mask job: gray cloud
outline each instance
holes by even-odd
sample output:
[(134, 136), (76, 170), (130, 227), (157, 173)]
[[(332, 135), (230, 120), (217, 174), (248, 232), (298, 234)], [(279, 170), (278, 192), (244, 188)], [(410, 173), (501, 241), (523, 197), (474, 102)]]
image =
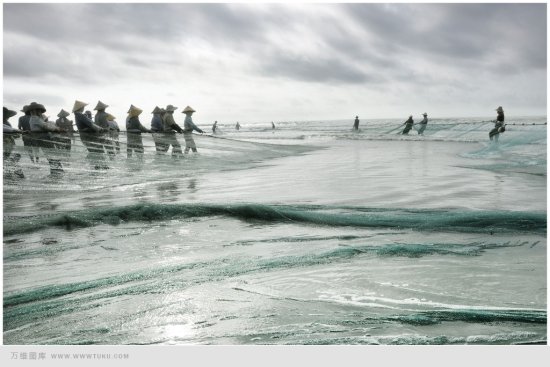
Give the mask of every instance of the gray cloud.
[[(497, 56), (501, 52), (521, 61), (523, 67), (546, 67), (546, 4), (531, 4), (527, 6), (512, 4), (461, 4), (375, 5), (366, 6), (359, 4), (350, 4), (345, 6), (348, 13), (366, 32), (377, 37), (376, 48), (384, 50), (390, 55), (399, 56), (407, 51), (420, 53), (426, 57), (435, 57), (458, 62), (469, 62)], [(514, 43), (510, 44), (510, 34), (514, 35)]]
[(369, 75), (358, 68), (351, 63), (346, 63), (333, 58), (318, 58), (296, 57), (280, 55), (276, 57), (272, 56), (269, 60), (262, 64), (262, 73), (275, 76), (291, 78), (295, 80), (322, 83), (344, 83), (357, 84), (369, 82), (379, 82), (380, 78)]
[(84, 84), (100, 87), (105, 83), (125, 85), (158, 81), (159, 85), (177, 79), (182, 90), (195, 81), (205, 90), (214, 90), (218, 85), (234, 86), (233, 80), (246, 80), (259, 84), (284, 78), (286, 85), (294, 81), (319, 86), (346, 86), (370, 88), (381, 93), (410, 93), (423, 83), (426, 96), (433, 90), (456, 90), (454, 96), (472, 92), (472, 80), (505, 87), (507, 77), (546, 74), (546, 4), (314, 4), (293, 6), (289, 4), (52, 4), (20, 4), (4, 3), (4, 76), (28, 84), (38, 83), (60, 87)]

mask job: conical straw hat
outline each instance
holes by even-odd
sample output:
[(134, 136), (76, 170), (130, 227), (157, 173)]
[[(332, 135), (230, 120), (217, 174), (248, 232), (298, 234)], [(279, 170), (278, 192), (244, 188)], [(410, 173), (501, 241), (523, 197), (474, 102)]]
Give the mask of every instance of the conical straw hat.
[(151, 113), (153, 114), (157, 114), (161, 113), (161, 110), (157, 105)]
[(93, 109), (96, 110), (103, 110), (110, 106), (108, 105), (107, 105), (100, 101), (99, 100), (95, 108)]
[(182, 112), (182, 113), (191, 112), (197, 112), (194, 109), (189, 106), (187, 106)]
[(45, 113), (46, 111), (45, 107), (41, 104), (34, 102), (33, 102), (27, 107), (27, 111), (31, 111), (36, 110), (40, 111), (41, 113)]
[(129, 110), (128, 111), (129, 115), (132, 117), (139, 116), (143, 111), (142, 109), (138, 108), (133, 105), (131, 105)]
[(3, 113), (6, 118), (9, 118), (14, 116), (18, 113), (15, 111), (11, 110), (7, 109), (9, 108), (3, 107)]
[(56, 115), (61, 118), (66, 117), (70, 115), (71, 114), (63, 109), (61, 109), (61, 111)]
[(81, 101), (75, 100), (75, 102), (72, 111), (73, 112), (77, 111), (84, 107), (88, 105), (87, 103)]
[(112, 121), (116, 119), (115, 116), (114, 116), (111, 114), (107, 114), (107, 119), (108, 121)]

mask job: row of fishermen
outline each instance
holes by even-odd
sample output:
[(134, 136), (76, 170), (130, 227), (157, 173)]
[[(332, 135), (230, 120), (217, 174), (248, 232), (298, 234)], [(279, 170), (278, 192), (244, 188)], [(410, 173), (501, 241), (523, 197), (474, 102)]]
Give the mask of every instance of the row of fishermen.
[[(42, 104), (33, 102), (23, 107), (22, 111), (25, 115), (19, 118), (18, 129), (13, 128), (7, 119), (18, 114), (4, 107), (3, 119), (4, 131), (4, 159), (19, 160), (20, 155), (11, 156), (15, 143), (14, 139), (20, 132), (23, 137), (23, 143), (33, 162), (39, 162), (38, 152), (42, 147), (50, 166), (51, 175), (58, 175), (63, 172), (62, 165), (56, 154), (51, 153), (58, 150), (70, 151), (74, 136), (73, 121), (68, 119), (69, 113), (62, 109), (57, 116), (59, 117), (55, 123), (49, 121), (45, 115), (46, 109)], [(184, 156), (175, 134), (179, 133), (183, 134), (186, 144), (185, 153), (191, 151), (198, 152), (191, 131), (204, 132), (193, 123), (192, 114), (196, 111), (188, 105), (182, 112), (186, 115), (183, 129), (175, 122), (173, 114), (178, 108), (169, 104), (165, 109), (156, 106), (152, 113), (151, 130), (144, 127), (139, 120), (139, 116), (144, 110), (131, 105), (126, 119), (127, 141), (127, 154), (130, 158), (134, 151), (139, 158), (143, 158), (144, 148), (141, 133), (145, 132), (152, 133), (157, 153), (164, 154), (172, 147), (172, 157)], [(98, 111), (93, 120), (90, 114), (84, 113), (84, 108), (89, 104), (76, 100), (72, 109), (77, 127), (81, 140), (89, 152), (101, 156), (107, 153), (112, 160), (116, 151), (120, 151), (118, 137), (120, 130), (114, 116), (104, 111), (109, 106), (99, 100), (94, 110)]]

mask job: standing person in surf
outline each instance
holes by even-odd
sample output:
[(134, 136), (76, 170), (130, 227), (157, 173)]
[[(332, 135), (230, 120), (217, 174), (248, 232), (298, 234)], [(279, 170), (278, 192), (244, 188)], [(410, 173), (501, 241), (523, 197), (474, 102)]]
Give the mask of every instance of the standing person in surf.
[[(25, 149), (28, 153), (30, 158), (33, 163), (39, 163), (38, 148), (34, 146), (32, 138), (30, 134), (24, 134), (22, 137), (23, 144)], [(21, 111), (25, 114), (19, 118), (18, 123), (18, 129), (21, 130), (26, 131), (30, 133), (31, 130), (30, 125), (30, 111), (28, 111), (28, 105), (25, 105)]]
[(504, 113), (503, 108), (500, 106), (496, 109), (497, 113), (497, 119), (493, 122), (495, 122), (495, 126), (489, 133), (490, 140), (493, 140), (493, 137), (498, 143), (499, 135), (499, 134), (505, 131), (504, 122)]
[(175, 158), (182, 157), (183, 155), (180, 145), (175, 135), (177, 131), (179, 133), (184, 133), (183, 129), (175, 122), (173, 115), (174, 111), (178, 108), (172, 105), (168, 105), (165, 110), (165, 115), (162, 117), (163, 121), (164, 132), (163, 139), (163, 152), (167, 152), (171, 144), (172, 147), (172, 157)]
[(358, 117), (357, 115), (354, 121), (353, 129), (356, 130), (358, 130), (359, 126), (359, 122), (360, 122)]
[(57, 149), (51, 133), (61, 132), (61, 129), (54, 124), (56, 123), (47, 123), (43, 117), (46, 110), (43, 105), (35, 102), (33, 102), (27, 107), (31, 117), (30, 122), (31, 132), (33, 136), (33, 142), (34, 146), (40, 148), (48, 161), (50, 168), (50, 176), (54, 177), (58, 177), (64, 173), (64, 171), (60, 159), (56, 153)]
[(418, 131), (418, 135), (423, 135), (423, 133), (427, 126), (428, 121), (427, 114), (428, 113), (423, 113), (423, 120), (418, 123), (421, 125)]
[(139, 159), (143, 161), (144, 150), (143, 141), (141, 136), (142, 132), (149, 133), (153, 132), (142, 125), (139, 119), (139, 115), (143, 112), (143, 110), (133, 105), (131, 105), (128, 111), (128, 115), (126, 120), (127, 140), (127, 158), (131, 158), (134, 151)]
[(192, 131), (194, 130), (202, 134), (204, 131), (197, 127), (194, 123), (192, 119), (192, 114), (196, 111), (188, 105), (182, 112), (186, 115), (183, 132), (186, 145), (184, 153), (187, 155), (190, 149), (195, 153), (197, 153), (196, 145), (192, 136)]
[(405, 123), (405, 127), (403, 131), (402, 130), (402, 134), (407, 135), (412, 128), (414, 123), (412, 114), (410, 115), (408, 119)]

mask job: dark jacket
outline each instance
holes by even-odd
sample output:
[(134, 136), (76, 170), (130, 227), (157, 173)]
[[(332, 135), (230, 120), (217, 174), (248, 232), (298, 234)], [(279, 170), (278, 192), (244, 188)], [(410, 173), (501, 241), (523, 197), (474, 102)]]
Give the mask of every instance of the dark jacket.
[(99, 111), (98, 111), (95, 116), (95, 124), (105, 129), (109, 129), (109, 125), (107, 119), (108, 114), (103, 110)]
[(160, 114), (154, 114), (152, 119), (151, 122), (151, 131), (156, 132), (163, 132), (164, 130), (163, 122)]
[(500, 111), (498, 111), (497, 114), (497, 122), (504, 122), (504, 113)]
[(128, 133), (137, 133), (141, 134), (141, 132), (150, 132), (150, 130), (143, 126), (140, 122), (138, 117), (134, 116), (132, 117), (127, 118), (126, 125), (126, 129)]
[(18, 127), (20, 130), (29, 131), (31, 130), (30, 125), (30, 115), (24, 115), (19, 118)]
[(74, 113), (75, 117), (75, 120), (77, 128), (79, 132), (84, 132), (89, 133), (98, 132), (102, 129), (99, 126), (95, 125), (91, 119), (84, 114), (80, 112), (76, 112)]

